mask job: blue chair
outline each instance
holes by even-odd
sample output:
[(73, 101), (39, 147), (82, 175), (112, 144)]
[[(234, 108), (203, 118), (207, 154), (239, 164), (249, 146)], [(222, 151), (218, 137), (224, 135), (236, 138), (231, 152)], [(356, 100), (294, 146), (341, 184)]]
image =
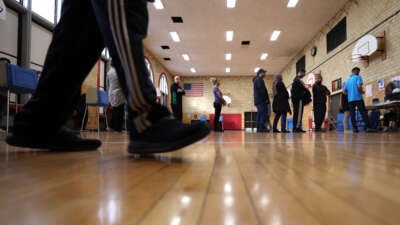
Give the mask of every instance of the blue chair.
[(106, 120), (106, 126), (108, 130), (108, 123), (106, 110), (109, 105), (108, 93), (102, 90), (98, 90), (97, 88), (88, 88), (87, 92), (86, 93), (86, 105), (82, 122), (81, 128), (81, 132), (83, 131), (84, 121), (87, 111), (89, 106), (96, 107), (98, 107), (97, 111), (98, 127), (98, 134), (100, 131), (100, 108), (105, 107), (105, 111), (104, 113)]
[[(21, 94), (33, 94), (35, 91), (38, 83), (39, 75), (37, 71), (32, 70), (20, 67), (16, 65), (11, 64), (5, 60), (0, 60), (0, 89), (7, 92), (7, 106), (6, 133), (8, 134), (9, 125), (10, 103), (10, 93)], [(17, 97), (15, 101), (16, 109), (17, 113), (18, 107)]]

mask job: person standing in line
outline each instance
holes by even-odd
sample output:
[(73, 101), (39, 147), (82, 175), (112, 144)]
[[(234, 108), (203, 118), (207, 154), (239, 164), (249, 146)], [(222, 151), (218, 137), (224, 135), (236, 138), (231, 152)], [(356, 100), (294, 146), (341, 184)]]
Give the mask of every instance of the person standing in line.
[[(85, 139), (76, 135), (64, 126), (78, 100), (82, 84), (89, 73), (98, 60), (106, 46), (114, 62), (118, 77), (126, 99), (131, 110), (129, 126), (132, 126), (128, 148), (128, 153), (143, 154), (148, 154), (173, 151), (193, 143), (208, 135), (210, 130), (208, 125), (204, 123), (185, 124), (173, 118), (168, 108), (157, 103), (155, 87), (149, 78), (149, 73), (145, 65), (144, 50), (142, 40), (147, 36), (148, 18), (147, 2), (152, 0), (129, 1), (121, 0), (106, 0), (98, 1), (82, 0), (78, 1), (70, 0), (64, 0), (62, 6), (62, 15), (54, 30), (53, 37), (47, 53), (42, 73), (35, 94), (15, 116), (13, 133), (6, 138), (7, 143), (14, 146), (69, 151), (94, 150), (101, 146), (101, 141), (94, 139)], [(73, 67), (67, 59), (71, 58), (76, 62)]]
[[(398, 120), (397, 122), (398, 114), (398, 109), (394, 108), (390, 109), (385, 109), (384, 111), (383, 124), (383, 132), (387, 132), (389, 131), (389, 127), (390, 121), (394, 121), (396, 125), (396, 130), (398, 129), (400, 125)], [(391, 81), (386, 85), (385, 90), (385, 94), (384, 98), (385, 102), (387, 101), (400, 100), (400, 95), (399, 91), (394, 82)]]
[[(282, 76), (281, 74), (277, 74), (274, 79), (273, 86), (273, 111), (275, 115), (273, 123), (273, 132), (276, 133), (289, 133), (286, 129), (286, 121), (287, 113), (292, 113), (290, 108), (289, 101), (289, 94), (282, 80)], [(280, 132), (277, 128), (278, 120), (281, 119), (281, 129)]]
[(213, 120), (214, 127), (214, 131), (217, 132), (223, 132), (222, 124), (220, 119), (222, 107), (224, 105), (226, 105), (226, 101), (223, 99), (223, 95), (220, 89), (219, 90), (220, 83), (218, 79), (216, 78), (214, 78), (212, 79), (213, 89), (214, 102), (213, 105), (215, 110), (214, 117), (214, 122)]
[(267, 111), (268, 104), (270, 104), (270, 102), (267, 89), (265, 85), (264, 78), (266, 75), (267, 70), (262, 69), (258, 69), (256, 77), (253, 78), (254, 103), (254, 104), (257, 108), (257, 132), (263, 133), (264, 132), (268, 132), (268, 130), (266, 129)]
[(174, 116), (177, 120), (182, 121), (182, 96), (186, 94), (185, 93), (184, 89), (180, 86), (179, 85), (180, 81), (180, 77), (179, 76), (175, 76), (174, 78), (174, 82), (171, 86), (170, 88), (171, 96), (171, 106), (173, 113)]
[(302, 129), (302, 119), (303, 115), (304, 105), (308, 104), (311, 99), (309, 98), (311, 94), (310, 93), (304, 83), (301, 79), (305, 76), (305, 70), (301, 69), (293, 81), (291, 91), (291, 96), (293, 107), (293, 132), (298, 132), (302, 133), (306, 132), (306, 131)]
[(351, 120), (353, 127), (353, 132), (356, 133), (358, 132), (357, 122), (356, 121), (355, 114), (356, 106), (359, 111), (361, 115), (366, 128), (366, 132), (373, 132), (377, 130), (371, 128), (370, 125), (367, 110), (366, 110), (362, 94), (364, 94), (362, 77), (359, 74), (361, 69), (355, 66), (352, 70), (352, 73), (346, 82), (344, 87), (343, 94), (347, 95), (348, 101)]
[(112, 62), (109, 70), (107, 73), (107, 83), (109, 100), (110, 104), (112, 107), (111, 128), (115, 131), (120, 132), (122, 131), (124, 120), (123, 122), (125, 111), (125, 97), (118, 78), (116, 71)]
[(314, 84), (312, 89), (313, 95), (313, 109), (314, 113), (315, 129), (316, 132), (322, 132), (326, 131), (321, 128), (325, 117), (326, 111), (326, 106), (327, 98), (330, 94), (330, 92), (326, 86), (322, 84), (322, 77), (320, 74), (316, 74), (315, 77), (315, 84)]

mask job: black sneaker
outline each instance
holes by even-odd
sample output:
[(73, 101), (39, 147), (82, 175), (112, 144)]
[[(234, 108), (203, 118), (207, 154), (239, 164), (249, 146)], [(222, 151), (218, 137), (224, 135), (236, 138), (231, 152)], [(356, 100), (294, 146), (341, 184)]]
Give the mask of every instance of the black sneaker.
[(142, 133), (137, 132), (136, 130), (132, 130), (130, 136), (131, 140), (128, 147), (128, 152), (135, 154), (147, 154), (167, 152), (174, 151), (191, 144), (207, 136), (210, 132), (210, 128), (208, 124), (203, 122), (198, 122), (190, 124), (185, 124), (171, 117), (163, 117)]
[(359, 132), (357, 128), (353, 128), (353, 133), (358, 133)]
[(94, 139), (84, 139), (74, 134), (75, 133), (67, 128), (63, 127), (57, 132), (48, 136), (44, 136), (39, 134), (31, 135), (17, 135), (11, 134), (7, 136), (6, 141), (8, 144), (14, 146), (32, 148), (47, 149), (55, 151), (79, 151), (96, 150), (101, 145), (101, 141)]
[(300, 128), (296, 128), (292, 131), (295, 133), (305, 133), (306, 131)]
[(376, 132), (379, 130), (372, 128), (366, 128), (366, 132)]
[(273, 133), (280, 133), (282, 132), (277, 129), (273, 129)]

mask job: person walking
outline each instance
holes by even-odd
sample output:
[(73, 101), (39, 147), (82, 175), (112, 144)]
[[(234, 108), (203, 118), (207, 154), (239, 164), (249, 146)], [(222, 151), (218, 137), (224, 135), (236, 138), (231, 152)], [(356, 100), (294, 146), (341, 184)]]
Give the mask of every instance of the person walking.
[[(277, 74), (274, 78), (273, 87), (273, 102), (272, 107), (275, 114), (274, 120), (273, 123), (273, 132), (276, 133), (288, 133), (287, 129), (286, 128), (286, 121), (287, 113), (292, 113), (290, 108), (289, 101), (289, 94), (282, 80), (282, 76), (281, 74)], [(281, 120), (281, 130), (277, 130), (277, 125), (280, 118)]]
[(314, 84), (312, 89), (313, 95), (313, 109), (314, 113), (315, 129), (316, 132), (324, 132), (325, 130), (321, 128), (324, 121), (325, 116), (326, 112), (326, 106), (327, 98), (330, 94), (330, 92), (326, 86), (322, 84), (322, 77), (320, 74), (316, 74), (315, 77), (315, 84)]
[[(173, 151), (196, 142), (209, 134), (209, 126), (205, 123), (184, 124), (180, 121), (172, 118), (169, 109), (156, 102), (156, 90), (149, 77), (149, 73), (145, 65), (144, 52), (142, 41), (147, 36), (148, 19), (147, 1), (104, 0), (100, 1), (82, 0), (78, 1), (70, 0), (64, 0), (62, 6), (62, 15), (54, 30), (53, 37), (46, 56), (42, 73), (35, 93), (25, 106), (15, 116), (13, 132), (5, 139), (9, 145), (34, 148), (44, 148), (54, 150), (94, 150), (101, 146), (101, 141), (94, 139), (85, 139), (78, 136), (63, 126), (72, 113), (73, 107), (79, 98), (82, 83), (99, 58), (103, 50), (106, 46), (114, 62), (119, 80), (128, 104), (132, 111), (130, 117), (132, 126), (128, 148), (129, 153), (146, 154)], [(76, 62), (73, 68), (67, 59), (71, 58)]]
[(174, 78), (174, 82), (171, 86), (170, 90), (171, 94), (171, 106), (173, 113), (174, 116), (177, 120), (182, 121), (182, 116), (183, 118), (182, 111), (182, 96), (186, 94), (185, 93), (184, 89), (180, 86), (179, 87), (180, 82), (180, 78), (179, 76), (175, 76)]
[(217, 132), (223, 132), (222, 120), (220, 119), (221, 115), (222, 106), (225, 105), (226, 105), (226, 101), (224, 100), (223, 95), (220, 89), (219, 90), (220, 82), (217, 78), (213, 78), (212, 80), (213, 88), (213, 92), (214, 100), (213, 105), (215, 110), (214, 117), (213, 126), (214, 124), (214, 131)]
[(344, 87), (343, 94), (347, 95), (348, 101), (351, 120), (353, 128), (353, 132), (355, 133), (359, 132), (357, 124), (355, 112), (356, 108), (358, 109), (362, 117), (367, 132), (373, 132), (377, 130), (371, 128), (370, 125), (367, 110), (366, 110), (362, 94), (364, 94), (362, 77), (359, 74), (361, 69), (355, 66), (352, 70), (352, 73), (346, 82)]
[(261, 133), (265, 132), (269, 132), (268, 131), (266, 127), (267, 117), (268, 112), (267, 109), (269, 103), (270, 105), (270, 102), (267, 89), (265, 85), (264, 78), (266, 75), (267, 71), (263, 69), (259, 69), (257, 72), (256, 77), (254, 77), (253, 82), (254, 101), (254, 105), (257, 107), (257, 132)]

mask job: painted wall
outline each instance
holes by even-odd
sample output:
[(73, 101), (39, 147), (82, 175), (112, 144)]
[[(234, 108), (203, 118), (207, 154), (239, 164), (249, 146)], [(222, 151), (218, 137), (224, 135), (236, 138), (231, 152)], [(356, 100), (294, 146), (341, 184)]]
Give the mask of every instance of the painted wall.
[[(286, 84), (291, 84), (295, 74), (295, 63), (301, 56), (306, 55), (306, 71), (321, 73), (324, 79), (324, 84), (331, 90), (331, 81), (341, 78), (343, 82), (349, 77), (352, 68), (356, 66), (361, 67), (361, 74), (366, 84), (375, 84), (378, 78), (385, 78), (386, 84), (391, 76), (400, 75), (400, 12), (400, 1), (396, 0), (355, 0), (348, 2), (345, 6), (305, 47), (288, 65), (282, 72)], [(381, 36), (385, 31), (387, 57), (384, 61), (378, 51), (369, 58), (369, 62), (364, 61), (356, 62), (351, 62), (352, 52), (357, 40), (366, 34), (371, 34), (375, 36)], [(346, 17), (347, 23), (347, 40), (331, 52), (327, 53), (326, 46), (326, 35), (343, 17)], [(307, 105), (304, 115), (303, 124), (306, 124), (308, 118), (311, 114), (312, 107)], [(310, 50), (314, 45), (318, 48), (317, 56), (313, 57), (310, 54)], [(373, 92), (374, 97), (383, 96), (377, 89), (377, 85), (374, 85)], [(365, 99), (367, 105), (371, 103), (371, 98)]]

